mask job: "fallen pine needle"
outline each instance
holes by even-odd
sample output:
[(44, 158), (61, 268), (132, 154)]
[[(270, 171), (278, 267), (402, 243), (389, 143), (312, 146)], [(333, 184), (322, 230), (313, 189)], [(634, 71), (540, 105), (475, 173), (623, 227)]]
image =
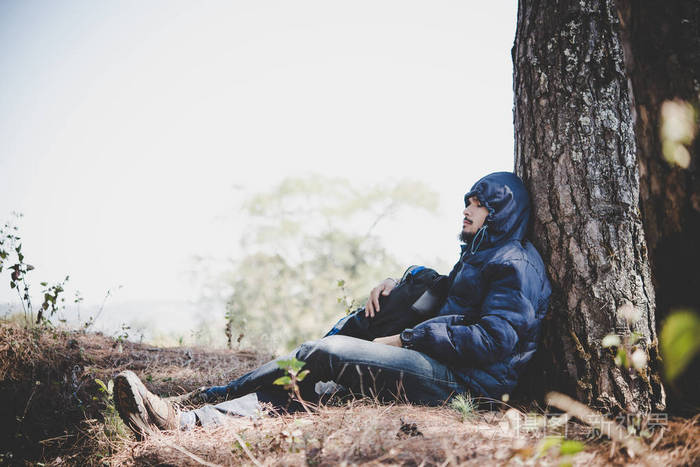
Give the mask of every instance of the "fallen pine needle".
[(262, 467), (262, 465), (252, 454), (246, 446), (244, 441), (242, 440), (238, 434), (234, 432), (235, 433), (232, 433), (235, 439), (237, 440), (241, 447), (253, 463), (257, 466)]
[(640, 461), (647, 466), (646, 457), (650, 454), (646, 447), (636, 439), (632, 437), (619, 425), (613, 421), (608, 419), (600, 413), (577, 401), (566, 395), (556, 392), (549, 392), (546, 397), (546, 402), (551, 405), (573, 416), (592, 427), (597, 429), (603, 434), (609, 437), (612, 441), (620, 443), (626, 447), (632, 459), (637, 454), (641, 455)]
[(192, 453), (183, 447), (180, 446), (165, 439), (162, 440), (169, 446), (177, 450), (183, 454), (189, 457), (199, 464), (204, 465), (208, 467), (222, 467), (221, 465), (212, 463), (209, 462)]

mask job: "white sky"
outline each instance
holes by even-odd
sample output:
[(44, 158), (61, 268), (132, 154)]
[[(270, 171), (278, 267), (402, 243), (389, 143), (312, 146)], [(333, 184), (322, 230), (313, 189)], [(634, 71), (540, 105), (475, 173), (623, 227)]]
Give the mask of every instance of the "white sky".
[[(68, 273), (89, 304), (100, 302), (107, 288), (124, 285), (113, 300), (187, 300), (197, 296), (196, 287), (187, 273), (195, 254), (220, 259), (235, 256), (241, 226), (236, 223), (237, 204), (248, 193), (265, 188), (291, 174), (344, 175), (363, 184), (405, 178), (423, 180), (440, 193), (442, 205), (430, 222), (401, 219), (402, 235), (386, 239), (408, 264), (419, 258), (440, 258), (449, 264), (455, 260), (463, 194), (479, 177), (494, 170), (512, 170), (513, 153), (511, 48), (515, 30), (516, 1), (224, 1), (60, 1), (0, 0), (0, 221), (16, 210), (26, 215), (21, 224), (26, 260), (35, 266), (34, 282), (59, 280)], [(0, 303), (12, 298), (4, 272), (0, 284)]]

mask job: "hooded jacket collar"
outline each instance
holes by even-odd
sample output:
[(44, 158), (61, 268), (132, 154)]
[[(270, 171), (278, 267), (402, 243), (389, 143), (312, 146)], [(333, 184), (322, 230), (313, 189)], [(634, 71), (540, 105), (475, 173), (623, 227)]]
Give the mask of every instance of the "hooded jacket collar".
[(463, 245), (463, 250), (474, 252), (498, 246), (512, 240), (522, 241), (527, 233), (531, 207), (528, 193), (521, 179), (513, 173), (507, 172), (497, 172), (485, 176), (474, 184), (469, 192), (465, 194), (465, 205), (471, 196), (476, 196), (482, 204), (490, 211), (485, 221), (486, 231), (482, 233), (483, 237), (479, 242), (476, 237), (470, 242), (475, 244)]

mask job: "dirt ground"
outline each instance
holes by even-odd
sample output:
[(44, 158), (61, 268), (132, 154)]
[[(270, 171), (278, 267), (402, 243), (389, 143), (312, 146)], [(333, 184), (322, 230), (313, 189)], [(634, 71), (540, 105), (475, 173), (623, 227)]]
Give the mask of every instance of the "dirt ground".
[(208, 350), (193, 348), (160, 348), (126, 342), (120, 343), (101, 335), (50, 329), (27, 329), (16, 325), (0, 324), (0, 415), (0, 463), (11, 465), (154, 465), (380, 465), (698, 465), (700, 461), (700, 418), (646, 421), (638, 437), (646, 453), (633, 453), (572, 418), (534, 408), (513, 408), (502, 402), (470, 411), (459, 411), (449, 405), (441, 407), (422, 407), (405, 404), (382, 404), (368, 399), (333, 402), (308, 413), (250, 419), (236, 418), (220, 428), (158, 433), (138, 443), (117, 417), (108, 389), (110, 379), (124, 369), (133, 369), (153, 392), (165, 396), (178, 395), (203, 385), (222, 384), (271, 358), (251, 351)]

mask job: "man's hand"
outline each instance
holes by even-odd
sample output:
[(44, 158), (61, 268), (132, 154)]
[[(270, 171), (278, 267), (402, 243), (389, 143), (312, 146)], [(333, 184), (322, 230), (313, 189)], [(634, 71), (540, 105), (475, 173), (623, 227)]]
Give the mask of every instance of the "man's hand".
[(365, 306), (365, 317), (372, 318), (374, 317), (376, 313), (380, 311), (379, 300), (380, 294), (385, 296), (389, 295), (392, 289), (397, 285), (397, 281), (391, 278), (387, 278), (377, 286), (371, 290), (367, 303)]
[(375, 338), (373, 342), (382, 344), (395, 346), (400, 347), (402, 347), (401, 339), (399, 334), (395, 335)]

